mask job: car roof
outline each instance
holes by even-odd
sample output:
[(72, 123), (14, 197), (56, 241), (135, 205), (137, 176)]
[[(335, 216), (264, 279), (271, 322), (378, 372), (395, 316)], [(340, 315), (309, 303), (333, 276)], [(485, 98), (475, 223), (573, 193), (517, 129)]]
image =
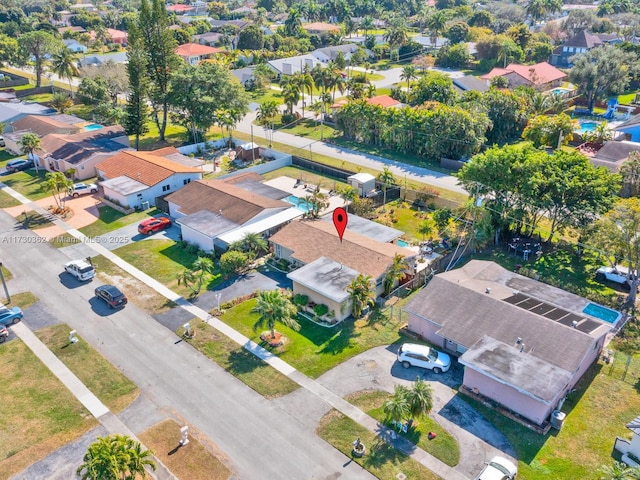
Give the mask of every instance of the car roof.
[(83, 260), (74, 260), (69, 262), (65, 265), (74, 265), (79, 267), (80, 268), (92, 267), (91, 266), (93, 265), (91, 265), (87, 262)]
[(116, 287), (112, 285), (102, 285), (96, 288), (107, 291), (109, 294), (114, 295), (122, 294), (122, 292)]
[(406, 343), (401, 346), (403, 354), (405, 352), (417, 353), (428, 356), (431, 350), (431, 348), (427, 346), (418, 344), (417, 344)]

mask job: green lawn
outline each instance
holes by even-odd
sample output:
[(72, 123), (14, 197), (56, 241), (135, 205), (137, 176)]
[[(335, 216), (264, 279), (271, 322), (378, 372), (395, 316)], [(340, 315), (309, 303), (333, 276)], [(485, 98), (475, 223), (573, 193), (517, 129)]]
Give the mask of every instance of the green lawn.
[[(39, 300), (32, 292), (20, 292), (22, 293), (12, 294), (11, 297), (11, 301), (9, 305), (13, 307), (17, 306), (24, 310), (25, 309), (34, 304)], [(0, 293), (1, 296), (4, 293)]]
[[(276, 325), (277, 331), (282, 333), (290, 340), (282, 346), (270, 350), (276, 355), (306, 375), (315, 378), (348, 359), (373, 347), (391, 344), (402, 341), (398, 330), (400, 326), (399, 321), (388, 321), (385, 317), (378, 322), (370, 324), (365, 320), (348, 320), (332, 328), (322, 327), (301, 317), (299, 321), (301, 328), (299, 333), (282, 325)], [(258, 316), (250, 311), (256, 305), (256, 299), (251, 299), (225, 312), (220, 318), (229, 325), (265, 348), (269, 348), (259, 337), (262, 331), (254, 331), (253, 326)]]
[(0, 190), (0, 208), (6, 208), (15, 206), (20, 205), (21, 202), (20, 202), (16, 199), (4, 191)]
[(93, 114), (95, 107), (94, 105), (77, 104), (66, 110), (66, 114), (74, 115), (87, 121), (92, 121), (93, 117)]
[[(423, 235), (418, 232), (420, 223), (432, 215), (423, 209), (411, 206), (408, 202), (397, 201), (389, 202), (385, 207), (383, 212), (382, 206), (376, 210), (376, 221), (387, 225), (405, 232), (404, 238), (410, 241), (418, 242), (423, 240)], [(435, 231), (431, 235), (432, 239), (437, 239), (438, 235)]]
[(101, 206), (99, 209), (99, 218), (93, 223), (79, 230), (88, 237), (95, 237), (123, 227), (135, 223), (139, 222), (150, 216), (153, 216), (161, 212), (156, 209), (143, 212), (136, 212), (126, 215), (108, 206)]
[(292, 126), (283, 128), (278, 128), (283, 132), (315, 140), (328, 139), (334, 137), (337, 131), (328, 125), (322, 125), (318, 122), (314, 120), (305, 120), (296, 123)]
[[(458, 464), (460, 455), (458, 443), (455, 438), (451, 435), (428, 415), (414, 419), (414, 426), (406, 433), (399, 434), (449, 466), (454, 466)], [(381, 423), (385, 423), (386, 416), (382, 408), (383, 402), (393, 396), (387, 392), (381, 391), (366, 391), (353, 393), (345, 399)], [(437, 437), (429, 441), (428, 432), (435, 432)], [(387, 428), (392, 428), (390, 424), (386, 423)]]
[[(149, 121), (147, 124), (149, 131), (139, 139), (139, 150), (149, 151), (168, 146), (179, 146), (186, 143), (188, 140), (188, 135), (186, 129), (182, 126), (173, 124), (169, 122), (165, 131), (165, 142), (159, 142), (159, 132), (155, 122)], [(129, 136), (132, 147), (135, 143), (135, 136)]]
[(85, 341), (80, 336), (77, 343), (70, 345), (68, 339), (70, 328), (67, 324), (59, 324), (41, 329), (35, 332), (38, 337), (87, 387), (93, 393), (114, 413), (118, 413), (130, 404), (137, 396), (139, 392), (135, 384), (127, 378)]
[(490, 409), (481, 403), (462, 395), (462, 398), (471, 404), (504, 434), (515, 449), (519, 460), (518, 480), (574, 479), (595, 480), (601, 479), (600, 466), (613, 464), (612, 449), (616, 436), (630, 438), (631, 434), (625, 425), (636, 417), (640, 408), (640, 397), (636, 382), (638, 370), (628, 383), (608, 375), (609, 366), (598, 363), (589, 370), (577, 386), (578, 391), (570, 395), (563, 407), (563, 411), (568, 413), (563, 429), (559, 432), (552, 429), (547, 435), (542, 436)]
[(17, 157), (13, 154), (8, 151), (4, 148), (0, 148), (0, 167), (4, 168), (9, 160), (20, 157), (20, 156)]
[[(321, 421), (316, 431), (318, 435), (337, 449), (367, 470), (380, 480), (398, 480), (400, 472), (404, 474), (406, 479), (436, 480), (440, 478), (421, 464), (390, 446), (363, 427), (337, 411), (331, 410)], [(365, 445), (367, 451), (362, 458), (352, 457), (352, 442), (359, 437)]]
[(52, 196), (49, 191), (42, 187), (42, 185), (45, 180), (46, 170), (40, 169), (38, 173), (33, 170), (21, 171), (13, 173), (3, 177), (2, 182), (8, 186), (31, 200), (36, 200)]
[(16, 217), (16, 222), (21, 223), (24, 229), (28, 229), (35, 230), (50, 227), (54, 225), (54, 223), (48, 219), (48, 218), (33, 210), (25, 211)]
[(31, 464), (78, 437), (98, 423), (70, 392), (29, 349), (22, 341), (17, 339), (0, 345), (0, 361), (3, 366), (3, 377), (0, 383), (0, 402), (3, 406), (0, 421), (0, 465), (3, 478), (9, 478)]
[(28, 96), (24, 98), (24, 101), (39, 103), (44, 103), (51, 102), (52, 100), (53, 94), (49, 93), (44, 93), (42, 94), (37, 94)]
[[(275, 398), (292, 392), (298, 388), (297, 384), (262, 360), (204, 322), (197, 320), (192, 322), (195, 327), (196, 334), (194, 338), (186, 340), (198, 350), (258, 393), (268, 398)], [(179, 336), (183, 334), (184, 330), (180, 328)]]
[[(190, 252), (178, 243), (170, 240), (143, 240), (115, 249), (114, 253), (144, 272), (156, 279), (172, 290), (186, 297), (190, 296), (192, 292), (184, 284), (178, 285), (176, 277), (187, 268), (190, 268), (197, 258), (196, 254)], [(202, 289), (212, 288), (222, 281), (222, 274), (214, 273)]]
[(249, 92), (249, 96), (252, 102), (256, 103), (261, 104), (267, 101), (275, 101), (279, 105), (285, 104), (282, 97), (279, 92), (272, 89), (267, 89), (263, 91), (257, 91)]

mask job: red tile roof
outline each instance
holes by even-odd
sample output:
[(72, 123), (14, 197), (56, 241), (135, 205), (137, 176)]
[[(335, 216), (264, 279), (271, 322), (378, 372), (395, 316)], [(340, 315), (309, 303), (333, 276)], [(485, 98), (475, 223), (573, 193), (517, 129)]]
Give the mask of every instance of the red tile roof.
[(177, 13), (181, 13), (189, 11), (194, 10), (195, 7), (188, 5), (181, 4), (177, 4), (175, 5), (171, 5), (167, 7), (168, 11)]
[(310, 31), (325, 31), (327, 32), (336, 31), (340, 29), (337, 25), (327, 23), (323, 22), (316, 22), (303, 25), (303, 29)]
[(393, 98), (388, 95), (379, 95), (366, 99), (366, 103), (372, 105), (377, 105), (386, 108), (400, 105), (401, 102)]
[(188, 43), (178, 46), (176, 49), (176, 54), (182, 57), (200, 56), (205, 55), (210, 55), (219, 53), (224, 52), (224, 49), (211, 47), (203, 45), (196, 43)]
[(116, 41), (117, 40), (127, 40), (128, 36), (127, 32), (115, 29), (109, 28), (107, 28), (107, 31), (110, 36), (112, 40)]
[(565, 73), (546, 62), (543, 62), (533, 65), (509, 64), (506, 68), (495, 68), (490, 72), (482, 76), (483, 79), (491, 79), (498, 76), (502, 76), (511, 73), (515, 73), (535, 85), (542, 85), (566, 78), (567, 76)]

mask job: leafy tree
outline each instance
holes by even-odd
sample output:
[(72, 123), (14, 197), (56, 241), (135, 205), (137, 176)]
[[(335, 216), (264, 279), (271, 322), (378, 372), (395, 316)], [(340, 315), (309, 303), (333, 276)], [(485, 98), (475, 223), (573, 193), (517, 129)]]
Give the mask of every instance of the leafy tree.
[(129, 87), (127, 98), (126, 110), (126, 115), (124, 124), (126, 131), (129, 135), (135, 135), (135, 149), (139, 150), (139, 141), (140, 137), (148, 132), (149, 110), (146, 101), (148, 91), (147, 60), (146, 54), (143, 49), (143, 43), (137, 25), (130, 25), (128, 33), (127, 61), (127, 72)]
[(637, 58), (634, 54), (625, 52), (620, 49), (606, 45), (601, 48), (592, 49), (585, 53), (572, 57), (573, 67), (569, 73), (569, 80), (578, 86), (578, 92), (585, 96), (590, 110), (594, 108), (596, 101), (604, 98), (608, 95), (619, 93), (624, 91), (629, 83), (631, 76), (636, 70)]
[(448, 27), (447, 31), (446, 36), (449, 41), (451, 45), (453, 45), (467, 41), (467, 38), (469, 34), (469, 26), (464, 22), (455, 22)]
[(71, 81), (74, 76), (79, 76), (79, 71), (77, 67), (77, 57), (67, 47), (53, 54), (51, 60), (51, 70), (57, 75), (62, 78), (66, 78), (69, 83), (69, 91), (72, 99), (74, 94)]
[(620, 173), (622, 175), (623, 183), (623, 189), (620, 196), (627, 197), (635, 197), (640, 196), (640, 152), (636, 151), (630, 153), (628, 160), (621, 166)]
[(490, 27), (493, 23), (495, 21), (495, 17), (491, 13), (486, 10), (476, 10), (473, 14), (468, 21), (468, 25), (472, 27)]
[(404, 257), (398, 254), (396, 254), (393, 259), (392, 263), (387, 270), (385, 274), (383, 282), (384, 294), (385, 297), (388, 296), (395, 285), (404, 278), (407, 273), (407, 265), (404, 261)]
[(572, 119), (567, 114), (554, 115), (556, 116), (539, 115), (530, 119), (522, 134), (523, 139), (530, 141), (537, 147), (546, 146), (558, 147), (562, 144), (567, 144), (573, 137), (573, 132), (576, 127), (576, 121)]
[(412, 88), (412, 104), (419, 105), (428, 101), (435, 101), (450, 105), (454, 104), (457, 97), (457, 93), (450, 77), (442, 73), (438, 72), (428, 71)]
[(338, 191), (338, 195), (344, 200), (345, 204), (345, 209), (348, 213), (349, 207), (349, 203), (354, 201), (358, 196), (358, 190), (350, 185), (346, 185), (343, 187), (339, 187)]
[(65, 176), (62, 172), (48, 172), (45, 177), (46, 177), (44, 184), (45, 188), (52, 193), (57, 206), (61, 209), (64, 209), (65, 205), (65, 200), (70, 188), (73, 184), (73, 181)]
[(116, 434), (105, 437), (98, 437), (96, 441), (90, 445), (83, 459), (83, 463), (77, 470), (77, 474), (83, 480), (131, 480), (135, 478), (147, 478), (146, 466), (155, 471), (157, 464), (150, 458), (154, 453), (148, 450), (143, 450), (141, 444), (127, 436)]
[(259, 50), (263, 48), (264, 44), (264, 34), (260, 27), (256, 25), (250, 25), (241, 31), (238, 37), (237, 49), (241, 49), (254, 50)]
[(297, 308), (291, 301), (290, 295), (281, 290), (270, 290), (266, 291), (261, 291), (258, 295), (256, 306), (252, 310), (253, 313), (257, 313), (259, 316), (253, 327), (255, 331), (266, 326), (270, 331), (271, 339), (275, 339), (276, 335), (275, 324), (280, 323), (296, 331), (300, 330), (300, 325), (296, 320)]
[(242, 271), (248, 267), (251, 261), (249, 257), (246, 253), (235, 250), (229, 250), (221, 255), (220, 260), (220, 266), (221, 270), (227, 274), (238, 273)]
[(19, 47), (18, 43), (16, 39), (1, 32), (0, 37), (0, 64), (9, 63), (9, 64), (18, 63), (19, 59)]
[(436, 61), (436, 65), (447, 68), (465, 68), (469, 63), (471, 58), (467, 44), (462, 43), (451, 45), (446, 45), (438, 50)]
[(39, 149), (41, 145), (41, 141), (39, 136), (37, 134), (29, 132), (24, 134), (20, 140), (19, 143), (22, 152), (27, 154), (27, 158), (34, 160), (34, 163), (37, 173), (38, 169), (38, 162), (34, 156), (34, 151)]
[(18, 44), (20, 48), (21, 59), (21, 63), (26, 63), (32, 60), (34, 65), (36, 77), (36, 87), (40, 87), (43, 73), (47, 61), (47, 57), (64, 49), (65, 47), (61, 40), (60, 40), (50, 33), (36, 30), (22, 34), (18, 38)]
[(527, 110), (527, 101), (525, 97), (518, 92), (514, 92), (491, 87), (491, 89), (482, 94), (481, 104), (486, 108), (486, 113), (492, 125), (490, 129), (487, 133), (487, 142), (491, 144), (502, 144), (508, 141), (514, 140), (520, 137), (528, 119)]
[(93, 80), (103, 85), (110, 100), (112, 108), (118, 107), (119, 96), (128, 91), (128, 70), (126, 65), (121, 63), (116, 63), (111, 60), (107, 60), (106, 62), (98, 66), (83, 69), (82, 76)]
[(435, 231), (437, 226), (435, 221), (432, 217), (428, 217), (421, 222), (418, 227), (418, 231), (422, 236), (423, 242), (426, 236), (432, 237), (432, 235)]
[(101, 78), (97, 77), (95, 78), (83, 78), (78, 88), (77, 96), (79, 101), (88, 105), (95, 105), (109, 101), (106, 82)]
[(60, 113), (64, 113), (67, 109), (74, 105), (73, 100), (65, 93), (59, 92), (52, 95), (51, 102), (51, 106)]
[(390, 171), (389, 167), (385, 166), (382, 172), (378, 175), (377, 179), (384, 185), (382, 186), (383, 192), (383, 204), (382, 211), (385, 211), (386, 203), (386, 193), (389, 186), (393, 185), (396, 181), (394, 174)]
[(411, 415), (411, 407), (407, 397), (408, 388), (402, 385), (396, 385), (394, 389), (394, 395), (383, 403), (383, 410), (386, 416), (387, 420), (391, 420), (397, 423), (400, 423)]
[(375, 289), (375, 285), (373, 279), (369, 276), (360, 273), (350, 284), (347, 288), (352, 304), (352, 315), (356, 318), (360, 318), (365, 308), (374, 305), (376, 296)]
[(367, 198), (361, 198), (357, 197), (353, 199), (350, 205), (350, 210), (356, 215), (366, 218), (370, 218), (373, 212), (374, 208), (372, 200)]
[(209, 274), (213, 273), (214, 269), (214, 263), (209, 257), (198, 257), (194, 262), (190, 268), (177, 275), (178, 285), (183, 284), (189, 288), (192, 292), (195, 295), (199, 294), (205, 281)]
[(175, 52), (176, 42), (169, 28), (170, 24), (164, 2), (156, 0), (141, 0), (138, 26), (147, 57), (147, 73), (149, 80), (149, 93), (154, 113), (154, 117), (159, 133), (159, 141), (164, 141), (168, 118), (169, 104), (169, 95), (171, 76), (176, 68), (181, 62)]

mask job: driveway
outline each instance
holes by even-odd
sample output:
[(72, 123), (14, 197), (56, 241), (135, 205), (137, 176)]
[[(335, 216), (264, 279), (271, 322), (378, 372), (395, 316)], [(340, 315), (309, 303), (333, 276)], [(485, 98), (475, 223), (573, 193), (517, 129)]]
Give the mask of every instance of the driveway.
[(110, 250), (114, 250), (118, 248), (138, 241), (147, 240), (170, 240), (177, 241), (181, 240), (181, 232), (179, 227), (174, 222), (168, 229), (149, 235), (145, 235), (138, 233), (138, 223), (134, 223), (119, 229), (106, 233), (91, 240), (104, 246)]
[[(462, 368), (455, 359), (451, 371), (440, 375), (414, 367), (405, 369), (395, 362), (398, 345), (387, 347), (377, 347), (352, 358), (321, 376), (316, 381), (343, 397), (353, 392), (370, 389), (393, 392), (395, 385), (400, 384), (410, 386), (417, 377), (421, 377), (432, 386), (434, 403), (431, 416), (457, 439), (460, 447), (460, 463), (454, 468), (464, 474), (473, 478), (481, 471), (483, 464), (493, 456), (499, 454), (514, 458), (515, 452), (505, 437), (468, 404), (457, 395), (456, 386), (462, 383)], [(311, 434), (328, 408), (302, 388), (292, 394), (274, 401), (284, 408), (293, 411), (305, 404), (305, 417), (299, 419)]]

